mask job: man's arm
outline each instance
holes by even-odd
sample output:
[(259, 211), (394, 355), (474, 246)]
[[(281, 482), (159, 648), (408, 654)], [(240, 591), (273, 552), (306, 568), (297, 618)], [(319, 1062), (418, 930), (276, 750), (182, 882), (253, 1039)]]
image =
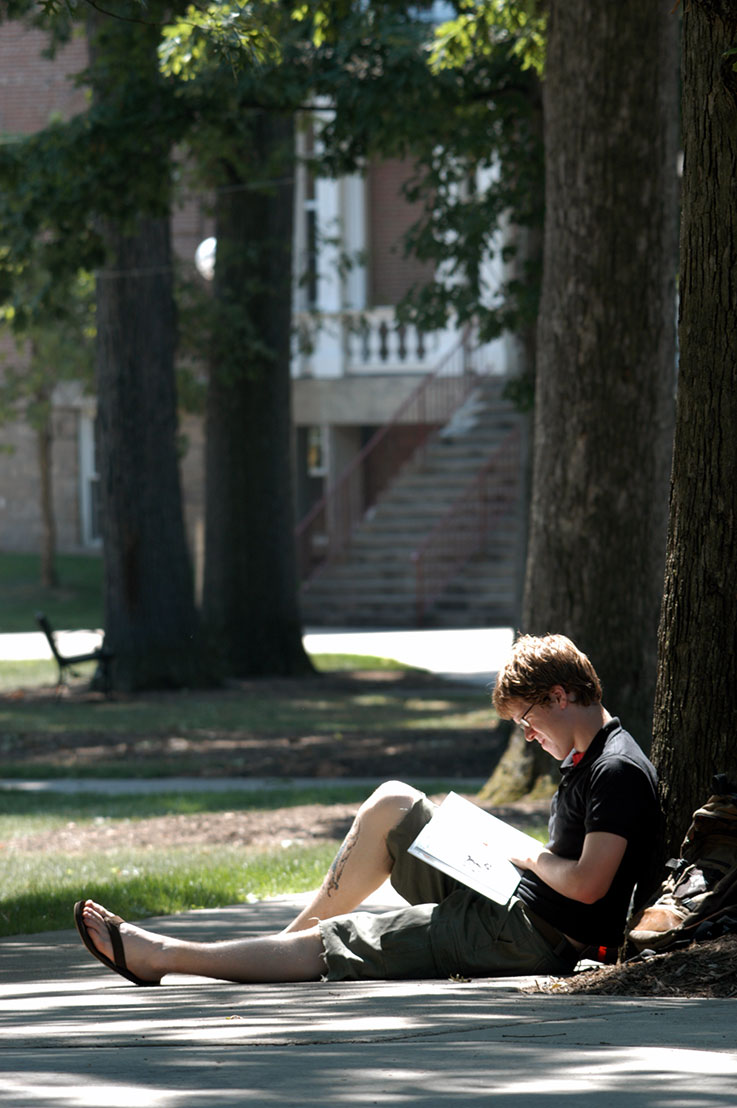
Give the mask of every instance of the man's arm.
[(627, 846), (627, 838), (607, 832), (590, 832), (585, 838), (581, 856), (577, 860), (563, 858), (542, 847), (537, 855), (524, 859), (512, 858), (513, 863), (523, 869), (530, 870), (554, 890), (569, 898), (587, 904), (593, 904), (607, 893), (622, 860)]

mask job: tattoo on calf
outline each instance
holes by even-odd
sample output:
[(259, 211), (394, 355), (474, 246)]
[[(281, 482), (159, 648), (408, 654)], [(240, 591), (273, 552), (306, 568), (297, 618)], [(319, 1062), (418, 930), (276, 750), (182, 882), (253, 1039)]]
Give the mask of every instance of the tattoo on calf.
[(352, 850), (356, 843), (358, 838), (358, 828), (352, 827), (339, 849), (328, 871), (326, 892), (329, 898), (333, 892), (337, 893), (342, 875)]

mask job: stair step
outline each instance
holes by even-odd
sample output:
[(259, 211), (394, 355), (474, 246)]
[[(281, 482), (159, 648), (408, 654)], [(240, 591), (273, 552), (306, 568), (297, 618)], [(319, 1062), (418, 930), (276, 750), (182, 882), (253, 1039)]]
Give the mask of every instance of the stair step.
[[(302, 588), (302, 617), (317, 625), (392, 626), (416, 626), (416, 569), (411, 556), (442, 521), (458, 535), (475, 535), (479, 524), (465, 519), (462, 511), (450, 521), (447, 513), (512, 430), (519, 425), (520, 417), (501, 398), (503, 379), (479, 380), (470, 396), (443, 429), (428, 441), (420, 459), (409, 460), (357, 529), (348, 552)], [(519, 538), (522, 518), (515, 480), (511, 486), (490, 497), (487, 509), (489, 536), (485, 552), (475, 557), (453, 575), (441, 598), (424, 614), (424, 625), (475, 626), (491, 623), (508, 623), (514, 619), (519, 579)]]

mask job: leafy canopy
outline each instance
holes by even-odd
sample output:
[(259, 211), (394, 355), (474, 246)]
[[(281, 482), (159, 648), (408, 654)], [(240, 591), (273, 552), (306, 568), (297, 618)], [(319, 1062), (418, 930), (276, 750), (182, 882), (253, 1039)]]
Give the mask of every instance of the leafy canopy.
[[(123, 221), (143, 212), (162, 214), (172, 204), (170, 151), (191, 149), (200, 168), (200, 184), (211, 188), (224, 161), (239, 157), (238, 176), (247, 180), (250, 160), (243, 136), (250, 112), (308, 113), (315, 123), (319, 153), (310, 166), (316, 173), (338, 175), (362, 170), (371, 158), (403, 157), (414, 170), (405, 190), (420, 212), (405, 245), (435, 270), (434, 280), (411, 291), (403, 310), (427, 328), (477, 318), (485, 338), (525, 322), (535, 312), (535, 269), (520, 265), (501, 296), (487, 285), (484, 259), (495, 254), (507, 262), (513, 249), (494, 236), (502, 221), (523, 228), (542, 224), (542, 153), (537, 73), (542, 63), (544, 6), (536, 0), (460, 0), (451, 20), (433, 26), (430, 2), (408, 6), (403, 0), (257, 0), (203, 5), (109, 0), (109, 17), (88, 0), (44, 0), (36, 9), (60, 38), (76, 19), (95, 8), (98, 26), (126, 23), (131, 35), (111, 34), (80, 79), (94, 89), (96, 81), (106, 81), (106, 98), (93, 101), (83, 115), (0, 147), (0, 239), (7, 247), (9, 264), (0, 263), (1, 298), (34, 250), (52, 279), (101, 264), (101, 245), (94, 225), (101, 214)], [(160, 71), (155, 88), (141, 78), (135, 50), (159, 49)], [(29, 3), (10, 0), (16, 14)]]
[[(418, 217), (406, 238), (405, 248), (430, 265), (436, 277), (411, 291), (401, 310), (427, 329), (476, 318), (485, 339), (529, 323), (536, 313), (538, 260), (520, 262), (501, 294), (490, 286), (485, 261), (495, 254), (508, 263), (516, 248), (494, 234), (503, 222), (525, 229), (541, 226), (543, 179), (538, 75), (543, 61), (544, 13), (537, 0), (488, 0), (476, 4), (461, 0), (452, 19), (434, 26), (431, 4), (310, 0), (292, 4), (266, 1), (259, 6), (210, 5), (206, 22), (196, 23), (188, 15), (167, 27), (160, 55), (165, 75), (187, 80), (197, 98), (209, 87), (213, 104), (310, 113), (316, 133), (318, 154), (309, 165), (315, 175), (338, 175), (361, 171), (372, 158), (401, 157), (413, 169), (404, 192), (417, 205)], [(212, 130), (215, 146), (222, 138), (221, 119)], [(255, 27), (262, 33), (259, 51), (253, 49)], [(246, 36), (246, 49), (239, 51), (239, 36)]]

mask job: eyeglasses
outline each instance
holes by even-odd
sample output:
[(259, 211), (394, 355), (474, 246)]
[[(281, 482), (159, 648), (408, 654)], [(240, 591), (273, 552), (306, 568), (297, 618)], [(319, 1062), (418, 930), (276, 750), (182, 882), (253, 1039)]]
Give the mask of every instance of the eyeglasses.
[(535, 705), (533, 702), (530, 706), (520, 718), (518, 722), (519, 725), (526, 729), (532, 726), (530, 722), (526, 718), (529, 713)]

